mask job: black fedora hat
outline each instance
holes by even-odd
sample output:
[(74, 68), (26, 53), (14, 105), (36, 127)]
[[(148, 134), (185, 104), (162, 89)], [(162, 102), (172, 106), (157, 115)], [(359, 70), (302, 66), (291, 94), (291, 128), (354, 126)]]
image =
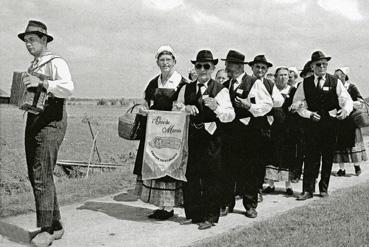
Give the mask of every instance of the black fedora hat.
[(251, 66), (252, 66), (256, 63), (262, 63), (268, 66), (268, 67), (272, 67), (273, 65), (272, 63), (268, 62), (265, 56), (263, 55), (257, 55), (254, 59), (254, 60), (247, 63)]
[(221, 60), (233, 63), (247, 64), (248, 63), (244, 61), (245, 59), (245, 55), (237, 51), (233, 50), (229, 50), (229, 51), (225, 59), (221, 59)]
[(326, 59), (328, 62), (331, 58), (332, 57), (325, 56), (323, 52), (319, 51), (314, 51), (316, 52), (313, 52), (311, 56), (311, 60), (310, 63), (312, 63), (319, 60), (324, 59)]
[(300, 76), (301, 77), (305, 76), (308, 72), (313, 72), (311, 68), (311, 63), (309, 60), (304, 66), (303, 70), (301, 71)]
[(200, 50), (197, 55), (196, 60), (191, 60), (191, 61), (194, 65), (197, 62), (212, 62), (215, 66), (218, 63), (218, 59), (214, 59), (213, 56), (212, 52), (209, 50)]
[(47, 42), (51, 42), (53, 39), (53, 37), (47, 34), (47, 28), (45, 24), (39, 21), (31, 20), (30, 20), (26, 28), (25, 32), (21, 33), (18, 34), (18, 37), (23, 41), (26, 34), (36, 34), (43, 35), (47, 37)]

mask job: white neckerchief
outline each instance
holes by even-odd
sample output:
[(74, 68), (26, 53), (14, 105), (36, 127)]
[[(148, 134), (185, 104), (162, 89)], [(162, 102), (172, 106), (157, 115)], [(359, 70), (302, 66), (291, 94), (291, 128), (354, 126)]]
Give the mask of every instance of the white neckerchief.
[(182, 77), (178, 72), (174, 71), (170, 78), (167, 81), (165, 85), (162, 84), (161, 75), (158, 78), (158, 88), (167, 88), (174, 89), (178, 86), (182, 79)]
[(288, 95), (291, 87), (290, 85), (286, 85), (288, 86), (283, 89), (279, 91), (282, 95)]

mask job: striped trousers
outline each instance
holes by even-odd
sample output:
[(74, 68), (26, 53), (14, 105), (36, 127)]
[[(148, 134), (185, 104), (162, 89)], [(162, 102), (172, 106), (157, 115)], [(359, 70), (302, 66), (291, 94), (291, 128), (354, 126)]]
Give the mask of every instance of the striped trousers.
[(57, 199), (55, 186), (54, 182), (53, 173), (56, 163), (59, 148), (65, 135), (67, 124), (67, 116), (66, 114), (64, 100), (58, 99), (61, 101), (53, 100), (45, 107), (45, 111), (37, 115), (28, 112), (25, 134), (25, 149), (29, 180), (32, 186), (35, 199), (37, 220), (37, 227), (46, 227), (51, 226), (53, 221), (61, 218)]

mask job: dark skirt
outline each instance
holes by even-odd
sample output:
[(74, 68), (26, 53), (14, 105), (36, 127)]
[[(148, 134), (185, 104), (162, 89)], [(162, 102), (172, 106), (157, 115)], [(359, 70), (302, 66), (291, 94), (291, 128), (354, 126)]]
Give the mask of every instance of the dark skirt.
[(296, 144), (291, 135), (291, 130), (287, 123), (277, 123), (272, 127), (271, 146), (272, 151), (269, 152), (272, 158), (266, 165), (266, 172), (265, 179), (275, 181), (289, 181), (291, 178), (291, 174), (295, 159), (296, 155)]
[(353, 147), (341, 148), (337, 150), (336, 150), (333, 163), (356, 163), (360, 162), (365, 161), (367, 160), (367, 156), (363, 139), (362, 133), (360, 128), (356, 128), (355, 131), (354, 145)]

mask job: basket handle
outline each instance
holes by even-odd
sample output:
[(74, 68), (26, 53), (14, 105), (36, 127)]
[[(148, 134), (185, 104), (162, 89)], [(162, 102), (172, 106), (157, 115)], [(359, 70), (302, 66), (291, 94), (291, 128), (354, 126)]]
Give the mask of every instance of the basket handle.
[(133, 111), (135, 107), (142, 105), (143, 104), (135, 104), (127, 110), (127, 113), (132, 113), (132, 111)]

